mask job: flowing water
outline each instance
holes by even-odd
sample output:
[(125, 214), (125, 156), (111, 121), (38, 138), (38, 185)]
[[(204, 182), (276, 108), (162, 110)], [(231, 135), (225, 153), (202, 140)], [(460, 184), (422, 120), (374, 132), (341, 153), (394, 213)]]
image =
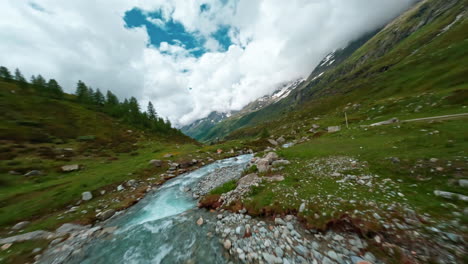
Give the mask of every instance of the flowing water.
[[(209, 234), (215, 221), (213, 214), (196, 208), (197, 201), (192, 198), (190, 194), (183, 190), (187, 188), (193, 188), (203, 178), (218, 169), (227, 167), (240, 174), (253, 155), (243, 155), (238, 157), (219, 161), (189, 173), (177, 177), (167, 182), (154, 192), (149, 194), (137, 204), (123, 214), (107, 222), (106, 226), (117, 226), (117, 229), (113, 235), (105, 239), (97, 239), (87, 244), (79, 256), (75, 256), (69, 263), (84, 263), (88, 264), (107, 263), (216, 263), (227, 263), (218, 237)], [(205, 224), (199, 226), (195, 223), (200, 216), (204, 218)]]

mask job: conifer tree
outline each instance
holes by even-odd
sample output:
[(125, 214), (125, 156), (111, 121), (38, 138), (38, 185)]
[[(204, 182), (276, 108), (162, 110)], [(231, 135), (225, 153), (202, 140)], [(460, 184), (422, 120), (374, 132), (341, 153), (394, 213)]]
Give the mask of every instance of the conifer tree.
[(80, 79), (77, 84), (77, 88), (76, 89), (75, 94), (78, 98), (78, 102), (79, 101), (83, 103), (86, 103), (89, 99), (88, 89), (84, 82), (83, 83)]
[(4, 79), (6, 81), (11, 81), (13, 78), (8, 68), (4, 67), (5, 66), (0, 66), (0, 78)]
[(105, 102), (105, 100), (104, 96), (101, 92), (99, 88), (97, 88), (95, 93), (94, 94), (94, 103), (100, 106), (103, 106)]
[(147, 108), (147, 112), (148, 118), (152, 121), (156, 121), (157, 117), (157, 114), (155, 109), (151, 101), (149, 101), (148, 104)]
[(54, 97), (57, 98), (62, 98), (63, 96), (63, 90), (62, 88), (55, 79), (50, 79), (48, 83), (47, 84), (47, 93), (48, 93)]

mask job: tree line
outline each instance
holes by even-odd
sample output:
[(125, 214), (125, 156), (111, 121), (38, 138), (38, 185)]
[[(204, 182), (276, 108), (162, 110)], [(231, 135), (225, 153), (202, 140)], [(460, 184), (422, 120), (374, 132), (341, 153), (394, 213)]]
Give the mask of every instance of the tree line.
[[(109, 89), (104, 95), (99, 88), (95, 89), (85, 84), (83, 81), (79, 80), (76, 86), (75, 96), (71, 99), (91, 109), (103, 112), (115, 118), (121, 119), (126, 123), (139, 128), (156, 132), (182, 134), (179, 130), (173, 128), (169, 120), (159, 117), (152, 102), (148, 102), (146, 111), (141, 111), (139, 103), (135, 97), (126, 98), (122, 101), (113, 93)], [(28, 82), (19, 69), (16, 69), (13, 75), (8, 68), (0, 65), (0, 78), (7, 82), (16, 82), (21, 89), (32, 89), (40, 95), (50, 97), (57, 99), (66, 100), (64, 90), (54, 78), (48, 81), (40, 75), (32, 76)]]

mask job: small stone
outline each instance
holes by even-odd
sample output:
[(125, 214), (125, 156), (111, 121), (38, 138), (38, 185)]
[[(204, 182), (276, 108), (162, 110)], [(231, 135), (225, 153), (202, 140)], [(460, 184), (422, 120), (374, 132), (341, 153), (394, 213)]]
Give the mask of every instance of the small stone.
[(459, 185), (462, 187), (466, 187), (464, 188), (468, 187), (468, 179), (461, 179), (459, 181)]
[(16, 225), (11, 228), (14, 230), (19, 230), (24, 228), (31, 223), (28, 221), (23, 221), (16, 224)]
[(294, 248), (294, 252), (295, 250), (299, 255), (303, 256), (307, 256), (308, 254), (308, 249), (301, 245), (298, 245), (292, 248)]
[(86, 191), (88, 192), (83, 192), (82, 195), (82, 200), (87, 201), (92, 199), (93, 197), (91, 193), (92, 192)]
[(280, 218), (275, 218), (275, 224), (280, 225), (286, 225), (286, 223)]
[(299, 212), (301, 213), (304, 212), (306, 204), (305, 206), (305, 203), (302, 203), (299, 208)]
[(375, 236), (374, 239), (379, 245), (381, 243), (381, 239), (380, 236)]
[(204, 221), (202, 217), (201, 217), (196, 221), (198, 222), (196, 222), (198, 226), (199, 226), (203, 225)]
[(431, 158), (430, 161), (431, 162), (435, 163), (436, 162), (439, 160), (436, 158)]
[(149, 164), (154, 166), (155, 167), (160, 167), (162, 166), (162, 162), (161, 160), (157, 160), (153, 159), (154, 160), (150, 160), (149, 163)]
[(10, 248), (12, 245), (12, 243), (7, 243), (1, 246), (2, 251), (3, 250), (6, 250)]
[(282, 258), (284, 254), (283, 250), (279, 247), (276, 247), (275, 250), (274, 250), (277, 257)]
[(364, 259), (368, 261), (373, 263), (376, 262), (376, 258), (372, 253), (368, 252), (366, 252), (364, 256)]
[(231, 248), (232, 244), (230, 240), (228, 239), (226, 239), (223, 244), (225, 249), (228, 250)]
[(114, 209), (110, 209), (108, 210), (107, 210), (97, 215), (97, 220), (98, 218), (101, 222), (102, 221), (106, 220), (114, 215), (116, 211)]
[(71, 165), (65, 165), (61, 167), (62, 172), (70, 172), (75, 171), (80, 169), (80, 166), (77, 164), (73, 164)]

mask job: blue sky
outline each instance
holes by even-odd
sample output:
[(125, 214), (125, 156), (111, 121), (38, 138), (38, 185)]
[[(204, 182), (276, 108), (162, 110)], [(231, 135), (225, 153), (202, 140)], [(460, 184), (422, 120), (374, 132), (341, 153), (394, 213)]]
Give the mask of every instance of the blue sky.
[[(158, 10), (149, 12), (138, 8), (134, 8), (124, 13), (125, 26), (129, 28), (134, 28), (145, 27), (147, 31), (150, 41), (149, 45), (159, 48), (161, 43), (165, 42), (171, 45), (175, 45), (180, 46), (187, 50), (193, 56), (198, 58), (209, 51), (205, 46), (206, 39), (198, 32), (188, 32), (182, 23), (176, 21), (171, 17), (167, 18), (163, 15), (162, 11)], [(219, 25), (216, 31), (210, 36), (218, 41), (221, 53), (222, 52), (226, 51), (232, 43), (229, 34), (231, 27), (227, 25)], [(206, 4), (202, 4), (200, 7), (200, 15), (210, 11), (210, 5)]]

